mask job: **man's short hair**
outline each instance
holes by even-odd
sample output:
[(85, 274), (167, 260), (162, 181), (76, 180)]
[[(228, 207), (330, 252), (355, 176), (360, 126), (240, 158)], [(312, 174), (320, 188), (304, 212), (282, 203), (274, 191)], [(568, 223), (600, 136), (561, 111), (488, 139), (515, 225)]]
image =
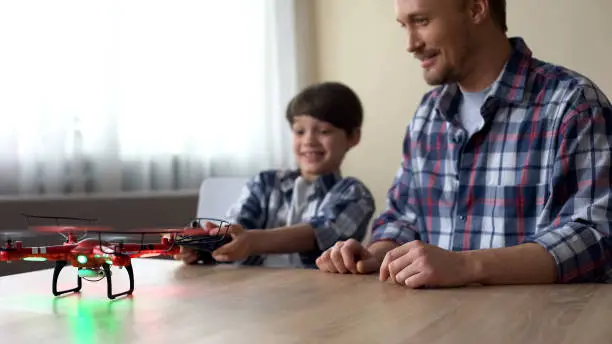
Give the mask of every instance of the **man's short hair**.
[[(491, 18), (495, 25), (496, 25), (505, 32), (507, 32), (506, 13), (506, 0), (488, 0), (489, 7), (489, 11)], [(465, 9), (469, 2), (469, 0), (460, 0), (459, 3), (462, 9)]]
[(505, 32), (507, 32), (506, 11), (506, 0), (489, 0), (489, 11), (493, 22), (501, 29)]
[(339, 82), (323, 82), (313, 84), (305, 88), (295, 96), (289, 103), (286, 110), (286, 117), (291, 125), (295, 117), (301, 115), (308, 115), (322, 121), (327, 122), (338, 128), (343, 129), (349, 136), (362, 126), (363, 116), (363, 110), (361, 102), (356, 93), (350, 88), (344, 84)]

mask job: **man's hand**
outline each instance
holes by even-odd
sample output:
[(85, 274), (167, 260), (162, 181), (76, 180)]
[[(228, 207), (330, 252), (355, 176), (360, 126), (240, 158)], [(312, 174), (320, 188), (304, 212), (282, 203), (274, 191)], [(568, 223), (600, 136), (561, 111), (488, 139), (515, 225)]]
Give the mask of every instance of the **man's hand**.
[(359, 242), (353, 238), (346, 241), (339, 241), (332, 247), (326, 250), (316, 261), (316, 265), (321, 271), (333, 273), (343, 273), (364, 274), (376, 272), (380, 265), (380, 261), (367, 249)]
[(209, 235), (231, 235), (232, 241), (218, 248), (212, 252), (212, 255), (215, 260), (223, 262), (235, 261), (245, 259), (249, 256), (252, 255), (254, 242), (255, 239), (250, 231), (244, 229), (241, 225), (235, 224), (219, 227), (207, 222), (204, 228), (209, 231)]
[(418, 241), (412, 241), (396, 248), (388, 252), (384, 258), (380, 270), (380, 280), (383, 281), (390, 279), (397, 283), (411, 288), (428, 287), (445, 287), (462, 286), (470, 283), (473, 278), (473, 268), (470, 266), (466, 256), (458, 252), (448, 251), (441, 248)]

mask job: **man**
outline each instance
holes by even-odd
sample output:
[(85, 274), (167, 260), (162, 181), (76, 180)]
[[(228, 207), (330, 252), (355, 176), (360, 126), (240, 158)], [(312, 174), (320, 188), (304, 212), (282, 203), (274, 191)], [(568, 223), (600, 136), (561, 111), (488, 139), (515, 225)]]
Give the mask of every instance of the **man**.
[(401, 166), (388, 195), (388, 208), (374, 221), (371, 245), (366, 248), (354, 240), (339, 242), (316, 260), (320, 270), (336, 273), (379, 273), (379, 278), (410, 287), (461, 286), (471, 284), (520, 284), (607, 281), (611, 265), (610, 251), (612, 246), (610, 227), (612, 220), (611, 177), (612, 110), (608, 100), (590, 80), (570, 70), (535, 59), (523, 39), (506, 37), (505, 0), (395, 0), (395, 8), (398, 21), (407, 33), (408, 50), (420, 61), (427, 84), (439, 86), (425, 95), (406, 133)]

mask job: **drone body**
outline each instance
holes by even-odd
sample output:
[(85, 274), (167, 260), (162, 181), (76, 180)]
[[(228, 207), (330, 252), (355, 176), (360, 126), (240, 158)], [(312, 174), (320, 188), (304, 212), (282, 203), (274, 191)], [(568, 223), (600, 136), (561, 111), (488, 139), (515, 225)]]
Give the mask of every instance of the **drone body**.
[[(210, 236), (198, 225), (203, 220), (220, 222), (222, 227), (229, 226), (225, 221), (213, 219), (198, 219), (191, 222), (190, 226), (182, 229), (156, 229), (136, 231), (117, 231), (107, 228), (84, 226), (79, 227), (71, 226), (39, 226), (31, 227), (34, 231), (59, 233), (67, 240), (61, 245), (34, 247), (25, 247), (21, 241), (6, 240), (5, 245), (0, 248), (0, 262), (7, 262), (19, 260), (38, 261), (56, 261), (53, 277), (52, 291), (55, 296), (71, 292), (79, 292), (82, 286), (82, 279), (94, 282), (107, 278), (107, 295), (111, 300), (119, 296), (132, 294), (134, 287), (134, 277), (131, 262), (131, 258), (142, 258), (163, 255), (171, 256), (179, 253), (181, 245), (207, 251), (211, 251), (231, 240), (227, 235)], [(59, 291), (57, 287), (57, 280), (62, 269), (68, 265), (78, 269), (77, 286), (71, 289)], [(112, 288), (111, 266), (125, 268), (128, 274), (130, 286), (128, 290), (120, 293), (113, 293)], [(102, 240), (102, 233), (125, 234), (142, 234), (142, 241), (138, 243), (125, 243), (120, 241)], [(144, 234), (165, 234), (158, 243), (144, 243)], [(92, 221), (89, 219), (83, 219), (59, 217), (24, 215), (28, 218), (41, 218), (82, 220)], [(77, 238), (77, 232), (92, 232), (97, 233), (97, 238)], [(89, 278), (98, 278), (93, 281)]]

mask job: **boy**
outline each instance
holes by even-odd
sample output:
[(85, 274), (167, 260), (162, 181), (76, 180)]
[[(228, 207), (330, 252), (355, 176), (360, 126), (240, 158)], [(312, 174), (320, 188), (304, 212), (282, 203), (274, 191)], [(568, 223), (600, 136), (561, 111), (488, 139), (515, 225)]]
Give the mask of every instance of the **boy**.
[[(307, 87), (294, 97), (287, 106), (286, 117), (292, 129), (293, 151), (299, 167), (296, 171), (268, 170), (259, 173), (247, 183), (239, 200), (230, 210), (228, 218), (232, 224), (227, 228), (206, 227), (212, 236), (226, 230), (231, 236), (233, 241), (213, 251), (212, 256), (217, 262), (240, 262), (245, 265), (259, 265), (277, 267), (316, 268), (315, 259), (338, 241), (352, 239), (360, 241), (365, 237), (368, 224), (374, 212), (374, 200), (368, 188), (356, 178), (342, 178), (340, 168), (346, 153), (360, 142), (363, 112), (359, 97), (346, 85), (335, 82), (324, 82)], [(204, 257), (194, 250), (184, 249), (176, 258), (191, 265)]]

